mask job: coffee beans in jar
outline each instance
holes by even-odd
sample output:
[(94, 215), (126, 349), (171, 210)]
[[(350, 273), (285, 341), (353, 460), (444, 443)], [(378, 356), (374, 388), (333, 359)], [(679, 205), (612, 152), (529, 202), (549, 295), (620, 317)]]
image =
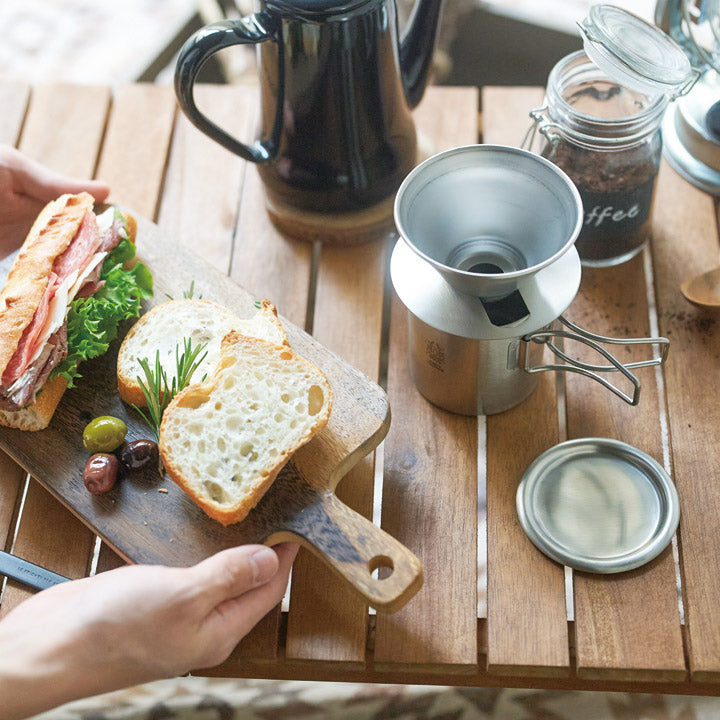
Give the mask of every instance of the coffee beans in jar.
[(668, 100), (664, 95), (651, 95), (625, 87), (607, 75), (581, 50), (564, 58), (552, 70), (548, 80), (545, 107), (531, 113), (541, 137), (539, 152), (566, 172), (578, 188), (584, 207), (583, 227), (575, 244), (583, 264), (591, 266), (610, 266), (625, 262), (641, 251), (649, 237), (656, 179), (662, 152), (660, 125)]

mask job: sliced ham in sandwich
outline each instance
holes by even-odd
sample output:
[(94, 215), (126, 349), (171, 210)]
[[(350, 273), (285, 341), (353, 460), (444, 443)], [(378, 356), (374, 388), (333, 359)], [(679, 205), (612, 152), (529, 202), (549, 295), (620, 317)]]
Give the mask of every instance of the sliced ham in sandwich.
[[(82, 303), (91, 303), (97, 294), (97, 305), (114, 314), (111, 304), (101, 298), (103, 288), (111, 277), (103, 278), (112, 269), (117, 269), (118, 261), (134, 254), (135, 221), (112, 207), (97, 217), (93, 209), (93, 199), (87, 192), (76, 195), (65, 195), (47, 205), (37, 218), (11, 269), (0, 297), (0, 424), (27, 429), (40, 429), (47, 425), (63, 392), (76, 373), (77, 360), (93, 356), (76, 352), (71, 346), (78, 331), (76, 321), (74, 333), (68, 336), (68, 318), (74, 313), (86, 314), (89, 307), (82, 309)], [(124, 306), (119, 314), (125, 317), (139, 314), (140, 299), (149, 295), (147, 287), (135, 287), (131, 281), (125, 291), (131, 294), (128, 305), (133, 311), (128, 315)], [(113, 252), (123, 241), (133, 249), (114, 258)], [(97, 342), (99, 349), (107, 349), (103, 342)], [(134, 270), (124, 271), (121, 267), (118, 271), (139, 274)], [(93, 327), (88, 329), (90, 336), (96, 331)]]

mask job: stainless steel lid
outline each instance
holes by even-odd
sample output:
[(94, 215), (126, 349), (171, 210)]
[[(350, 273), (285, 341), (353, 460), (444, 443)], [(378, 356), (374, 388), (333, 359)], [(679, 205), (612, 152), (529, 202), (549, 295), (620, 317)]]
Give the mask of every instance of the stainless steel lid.
[(711, 125), (710, 110), (717, 105), (720, 95), (720, 75), (711, 69), (706, 71), (690, 93), (678, 100), (674, 107), (665, 114), (662, 125), (664, 154), (674, 169), (689, 181), (706, 192), (720, 196), (720, 138), (715, 127)]
[(539, 456), (526, 471), (518, 488), (516, 500), (520, 522), (534, 544), (548, 556), (577, 570), (599, 573), (617, 573), (641, 566), (657, 556), (670, 542), (679, 522), (679, 504), (677, 492), (670, 478), (659, 463), (647, 454), (623, 442), (605, 438), (581, 438), (556, 445)]

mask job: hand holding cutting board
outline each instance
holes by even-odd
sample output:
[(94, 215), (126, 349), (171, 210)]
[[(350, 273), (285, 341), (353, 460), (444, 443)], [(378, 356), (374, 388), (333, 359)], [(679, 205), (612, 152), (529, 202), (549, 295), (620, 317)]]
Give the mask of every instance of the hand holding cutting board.
[(189, 568), (129, 566), (52, 587), (21, 603), (0, 622), (0, 709), (5, 720), (27, 717), (72, 700), (213, 666), (223, 661), (239, 641), (283, 596), (297, 545), (282, 545), (273, 550), (263, 546), (251, 545), (225, 550)]

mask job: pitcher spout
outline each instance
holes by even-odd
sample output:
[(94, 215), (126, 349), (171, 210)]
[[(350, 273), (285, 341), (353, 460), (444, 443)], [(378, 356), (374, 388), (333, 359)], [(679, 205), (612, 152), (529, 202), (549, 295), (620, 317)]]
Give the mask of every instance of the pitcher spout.
[(433, 52), (442, 9), (443, 0), (417, 0), (414, 7), (405, 32), (400, 44), (400, 61), (403, 85), (405, 96), (410, 108), (417, 106), (422, 98), (428, 81), (430, 67), (432, 62)]

